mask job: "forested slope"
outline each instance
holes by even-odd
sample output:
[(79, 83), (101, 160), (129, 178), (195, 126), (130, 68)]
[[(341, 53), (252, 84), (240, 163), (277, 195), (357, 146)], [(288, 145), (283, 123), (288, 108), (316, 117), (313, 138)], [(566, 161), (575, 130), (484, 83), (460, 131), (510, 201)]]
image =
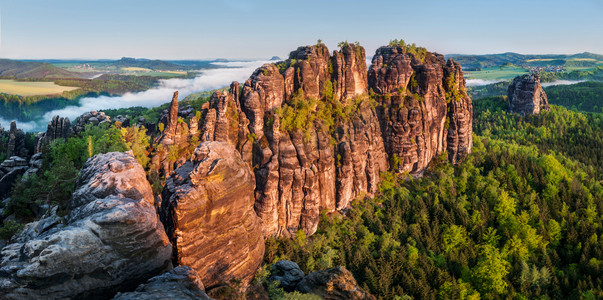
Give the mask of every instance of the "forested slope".
[(323, 216), (318, 232), (307, 239), (301, 232), (294, 240), (272, 239), (267, 242), (265, 264), (284, 258), (297, 261), (306, 272), (344, 264), (362, 285), (381, 299), (405, 299), (408, 295), (415, 299), (568, 298), (593, 299), (603, 297), (603, 271), (600, 259), (603, 254), (603, 188), (601, 182), (601, 150), (603, 146), (603, 124), (601, 114), (584, 114), (553, 106), (551, 112), (525, 118), (505, 113), (502, 97), (474, 101), (474, 149), (468, 160), (455, 167), (441, 162), (433, 164), (424, 178), (416, 180), (403, 180), (387, 174), (378, 197), (358, 200), (345, 218), (339, 215)]

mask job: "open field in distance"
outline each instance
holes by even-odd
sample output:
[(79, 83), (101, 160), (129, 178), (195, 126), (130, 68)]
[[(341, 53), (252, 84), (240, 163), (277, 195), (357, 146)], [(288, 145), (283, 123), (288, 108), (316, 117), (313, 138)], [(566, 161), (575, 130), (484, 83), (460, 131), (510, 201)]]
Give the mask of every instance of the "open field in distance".
[(70, 91), (78, 89), (78, 87), (74, 87), (62, 86), (58, 85), (53, 82), (24, 82), (12, 80), (0, 80), (0, 93), (10, 94), (22, 96), (49, 95), (60, 94), (66, 91)]
[(485, 68), (480, 71), (465, 71), (465, 78), (468, 79), (497, 80), (513, 79), (514, 77), (529, 73), (526, 69), (519, 67), (513, 66), (503, 67), (504, 68), (497, 67)]

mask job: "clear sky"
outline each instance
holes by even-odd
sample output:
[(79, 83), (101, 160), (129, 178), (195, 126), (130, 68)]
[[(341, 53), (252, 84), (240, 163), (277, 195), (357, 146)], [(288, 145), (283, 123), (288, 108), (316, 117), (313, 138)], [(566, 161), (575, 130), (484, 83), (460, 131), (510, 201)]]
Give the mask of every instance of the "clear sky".
[(0, 58), (118, 58), (124, 56), (164, 59), (242, 58), (266, 58), (275, 55), (284, 57), (299, 45), (314, 44), (319, 37), (333, 50), (340, 41), (358, 41), (367, 48), (367, 55), (372, 55), (376, 48), (395, 38), (401, 38), (442, 54), (461, 53), (477, 54), (511, 52), (529, 54), (593, 52), (603, 54), (603, 0), (453, 0), (380, 1), (330, 0), (266, 0), (254, 1), (232, 0), (195, 1), (115, 0), (90, 1), (86, 0), (0, 0), (1, 20)]

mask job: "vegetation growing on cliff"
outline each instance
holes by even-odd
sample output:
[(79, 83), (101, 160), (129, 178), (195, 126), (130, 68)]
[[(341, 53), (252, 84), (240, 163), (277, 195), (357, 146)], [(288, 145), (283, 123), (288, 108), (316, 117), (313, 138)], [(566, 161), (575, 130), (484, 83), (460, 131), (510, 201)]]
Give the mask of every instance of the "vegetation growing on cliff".
[(398, 46), (402, 47), (405, 51), (407, 53), (412, 55), (422, 63), (424, 63), (424, 61), (428, 54), (428, 51), (423, 47), (418, 46), (414, 43), (410, 44), (404, 43), (406, 42), (402, 39), (398, 40), (399, 39), (394, 39), (389, 42), (389, 46)]
[(149, 146), (149, 138), (144, 127), (139, 128), (134, 126), (125, 128), (104, 125), (98, 126), (88, 125), (83, 133), (79, 136), (73, 136), (64, 141), (59, 139), (43, 151), (43, 165), (38, 173), (16, 183), (11, 194), (11, 199), (5, 211), (7, 215), (14, 213), (23, 220), (32, 220), (34, 212), (44, 208), (44, 204), (58, 205), (60, 210), (65, 210), (72, 193), (74, 184), (79, 171), (89, 157), (97, 154), (117, 151), (121, 152), (131, 150), (138, 161), (143, 167), (147, 165), (149, 161), (147, 150)]
[(361, 109), (367, 105), (372, 107), (376, 106), (376, 101), (367, 95), (359, 95), (345, 103), (345, 104), (334, 98), (334, 85), (338, 84), (327, 80), (324, 84), (322, 92), (323, 98), (321, 99), (306, 97), (301, 89), (289, 100), (279, 108), (275, 109), (274, 114), (279, 117), (281, 131), (290, 131), (300, 130), (304, 133), (305, 141), (309, 140), (314, 129), (312, 125), (316, 122), (331, 134), (334, 134), (335, 130), (338, 126), (354, 117)]

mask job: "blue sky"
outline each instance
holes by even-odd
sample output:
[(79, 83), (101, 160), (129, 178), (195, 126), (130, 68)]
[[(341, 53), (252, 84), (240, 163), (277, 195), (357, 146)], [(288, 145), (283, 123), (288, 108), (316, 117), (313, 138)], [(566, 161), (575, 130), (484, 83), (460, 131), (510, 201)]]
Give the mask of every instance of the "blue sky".
[(0, 58), (118, 58), (124, 56), (166, 59), (239, 58), (264, 58), (276, 55), (284, 57), (299, 45), (314, 44), (319, 37), (333, 50), (340, 41), (359, 41), (366, 49), (369, 56), (380, 46), (395, 38), (401, 38), (440, 53), (498, 53), (511, 51), (527, 54), (593, 52), (603, 54), (603, 1), (599, 0), (507, 0), (503, 1), (471, 0), (357, 1), (353, 0), (291, 1), (276, 0), (254, 1), (230, 0), (199, 1), (111, 0), (96, 1), (78, 0), (0, 0), (1, 20)]

